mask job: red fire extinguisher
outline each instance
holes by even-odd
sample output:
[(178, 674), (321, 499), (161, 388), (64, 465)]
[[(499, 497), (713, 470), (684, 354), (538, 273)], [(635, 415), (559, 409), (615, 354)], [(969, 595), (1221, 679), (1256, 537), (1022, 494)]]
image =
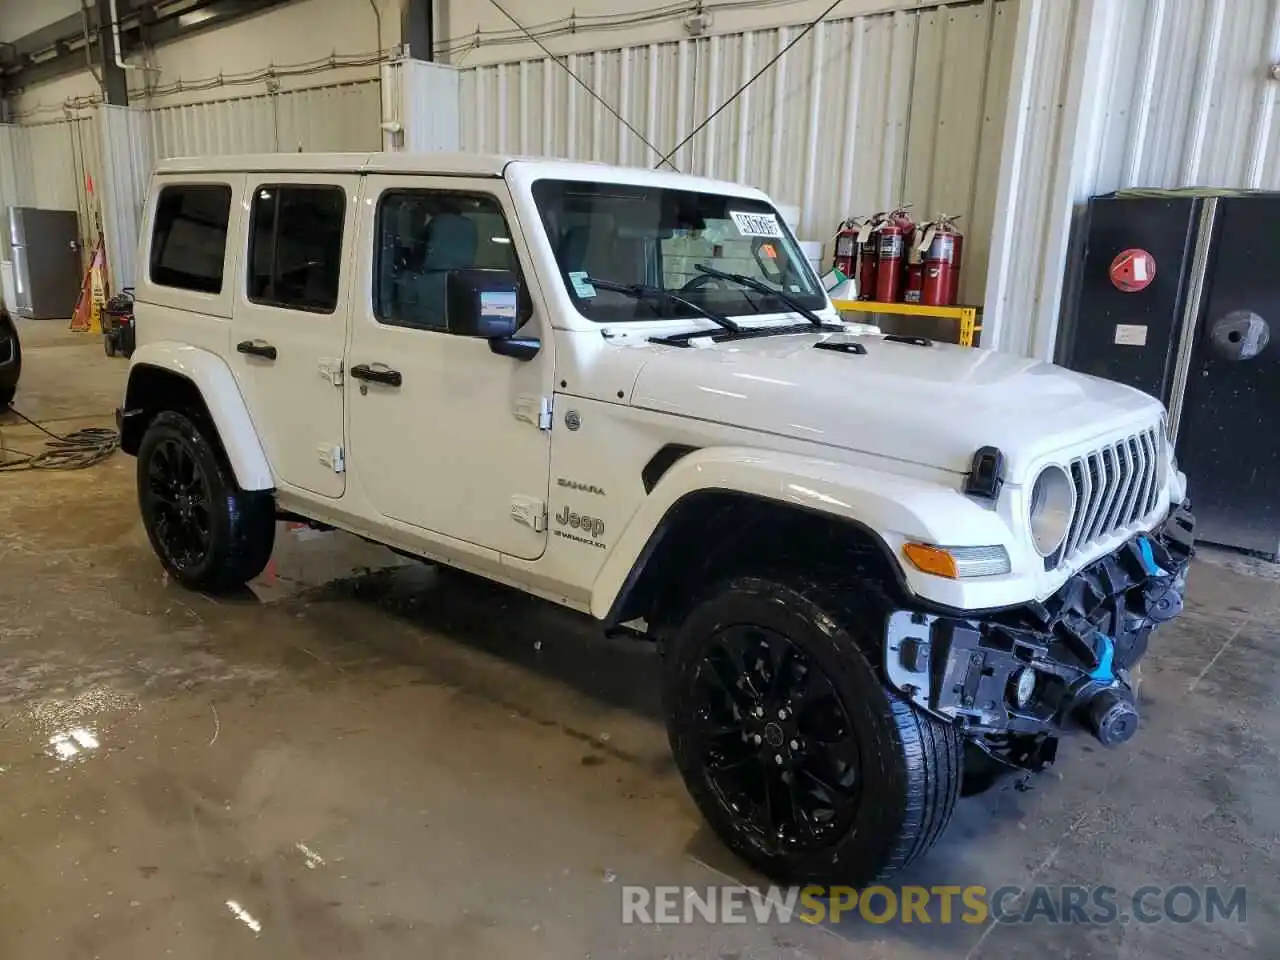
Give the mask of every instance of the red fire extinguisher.
[(882, 302), (898, 302), (901, 295), (905, 273), (906, 246), (914, 230), (914, 223), (903, 207), (887, 215), (879, 231), (879, 253), (875, 292), (875, 300)]
[(918, 242), (920, 237), (930, 225), (925, 223), (916, 226), (913, 235), (908, 238), (907, 253), (906, 277), (902, 299), (904, 303), (913, 304), (921, 304), (921, 293), (923, 285), (924, 270), (923, 253)]
[(859, 223), (857, 218), (850, 218), (841, 222), (834, 238), (834, 250), (832, 267), (851, 279), (856, 276), (858, 255), (858, 235)]
[(944, 215), (930, 225), (920, 245), (923, 252), (923, 279), (920, 302), (925, 305), (948, 306), (955, 304), (958, 290), (960, 258), (964, 238), (954, 224), (956, 218)]
[(885, 214), (877, 213), (860, 221), (857, 237), (859, 256), (859, 267), (858, 278), (859, 300), (874, 300), (876, 293), (879, 259), (879, 231), (883, 224)]

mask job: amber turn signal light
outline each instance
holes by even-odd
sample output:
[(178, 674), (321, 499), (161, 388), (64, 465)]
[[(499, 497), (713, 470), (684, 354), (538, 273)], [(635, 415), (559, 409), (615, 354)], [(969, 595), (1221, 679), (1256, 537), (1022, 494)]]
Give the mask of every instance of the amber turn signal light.
[(959, 574), (955, 560), (949, 552), (937, 546), (915, 543), (906, 543), (903, 548), (904, 553), (915, 567), (923, 572), (951, 579), (957, 579)]

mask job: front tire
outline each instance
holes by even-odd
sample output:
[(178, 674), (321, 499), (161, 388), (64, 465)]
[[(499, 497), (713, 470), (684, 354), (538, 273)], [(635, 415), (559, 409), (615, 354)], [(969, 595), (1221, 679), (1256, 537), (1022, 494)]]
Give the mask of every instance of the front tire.
[(186, 587), (217, 592), (240, 586), (263, 571), (274, 546), (275, 524), (273, 497), (269, 491), (246, 491), (239, 488), (221, 450), (194, 421), (180, 413), (169, 411), (158, 414), (149, 425), (138, 450), (137, 482), (140, 508), (149, 540), (168, 572)]
[(669, 741), (688, 790), (713, 830), (737, 854), (766, 875), (782, 883), (845, 883), (860, 887), (897, 872), (929, 849), (943, 832), (955, 808), (962, 774), (962, 742), (955, 728), (921, 712), (886, 689), (876, 665), (885, 610), (874, 588), (856, 586), (840, 593), (809, 583), (793, 584), (784, 578), (739, 577), (714, 589), (696, 605), (668, 641), (662, 670)]

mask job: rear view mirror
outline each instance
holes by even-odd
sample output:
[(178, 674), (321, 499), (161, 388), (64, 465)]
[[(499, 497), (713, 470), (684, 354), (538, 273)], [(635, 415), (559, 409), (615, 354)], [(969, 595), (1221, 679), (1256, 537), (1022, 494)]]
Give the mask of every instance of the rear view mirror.
[(518, 278), (512, 271), (498, 269), (459, 268), (449, 271), (446, 284), (447, 328), (451, 334), (488, 340), (493, 352), (526, 360), (537, 354), (541, 344), (537, 339), (515, 338), (515, 334), (530, 314), (528, 297), (523, 292)]

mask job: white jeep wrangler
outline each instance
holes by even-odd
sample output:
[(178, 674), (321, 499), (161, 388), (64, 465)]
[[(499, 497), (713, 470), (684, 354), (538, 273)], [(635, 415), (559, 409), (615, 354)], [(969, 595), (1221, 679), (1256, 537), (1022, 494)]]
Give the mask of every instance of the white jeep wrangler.
[(1130, 673), (1155, 626), (1180, 612), (1193, 528), (1158, 402), (1135, 390), (1014, 356), (868, 332), (843, 324), (768, 197), (744, 186), (667, 173), (562, 162), (447, 154), (294, 155), (164, 161), (154, 176), (140, 243), (136, 345), (120, 420), (123, 449), (137, 456), (140, 509), (154, 549), (175, 579), (210, 591), (244, 583), (264, 569), (280, 516), (346, 530), (401, 552), (489, 577), (660, 643), (669, 743), (694, 800), (724, 842), (766, 874), (787, 881), (866, 883), (899, 869), (929, 848), (946, 826), (962, 787), (990, 769), (1035, 769), (1052, 760), (1060, 729), (1081, 725), (1106, 744), (1127, 740), (1138, 724)]

